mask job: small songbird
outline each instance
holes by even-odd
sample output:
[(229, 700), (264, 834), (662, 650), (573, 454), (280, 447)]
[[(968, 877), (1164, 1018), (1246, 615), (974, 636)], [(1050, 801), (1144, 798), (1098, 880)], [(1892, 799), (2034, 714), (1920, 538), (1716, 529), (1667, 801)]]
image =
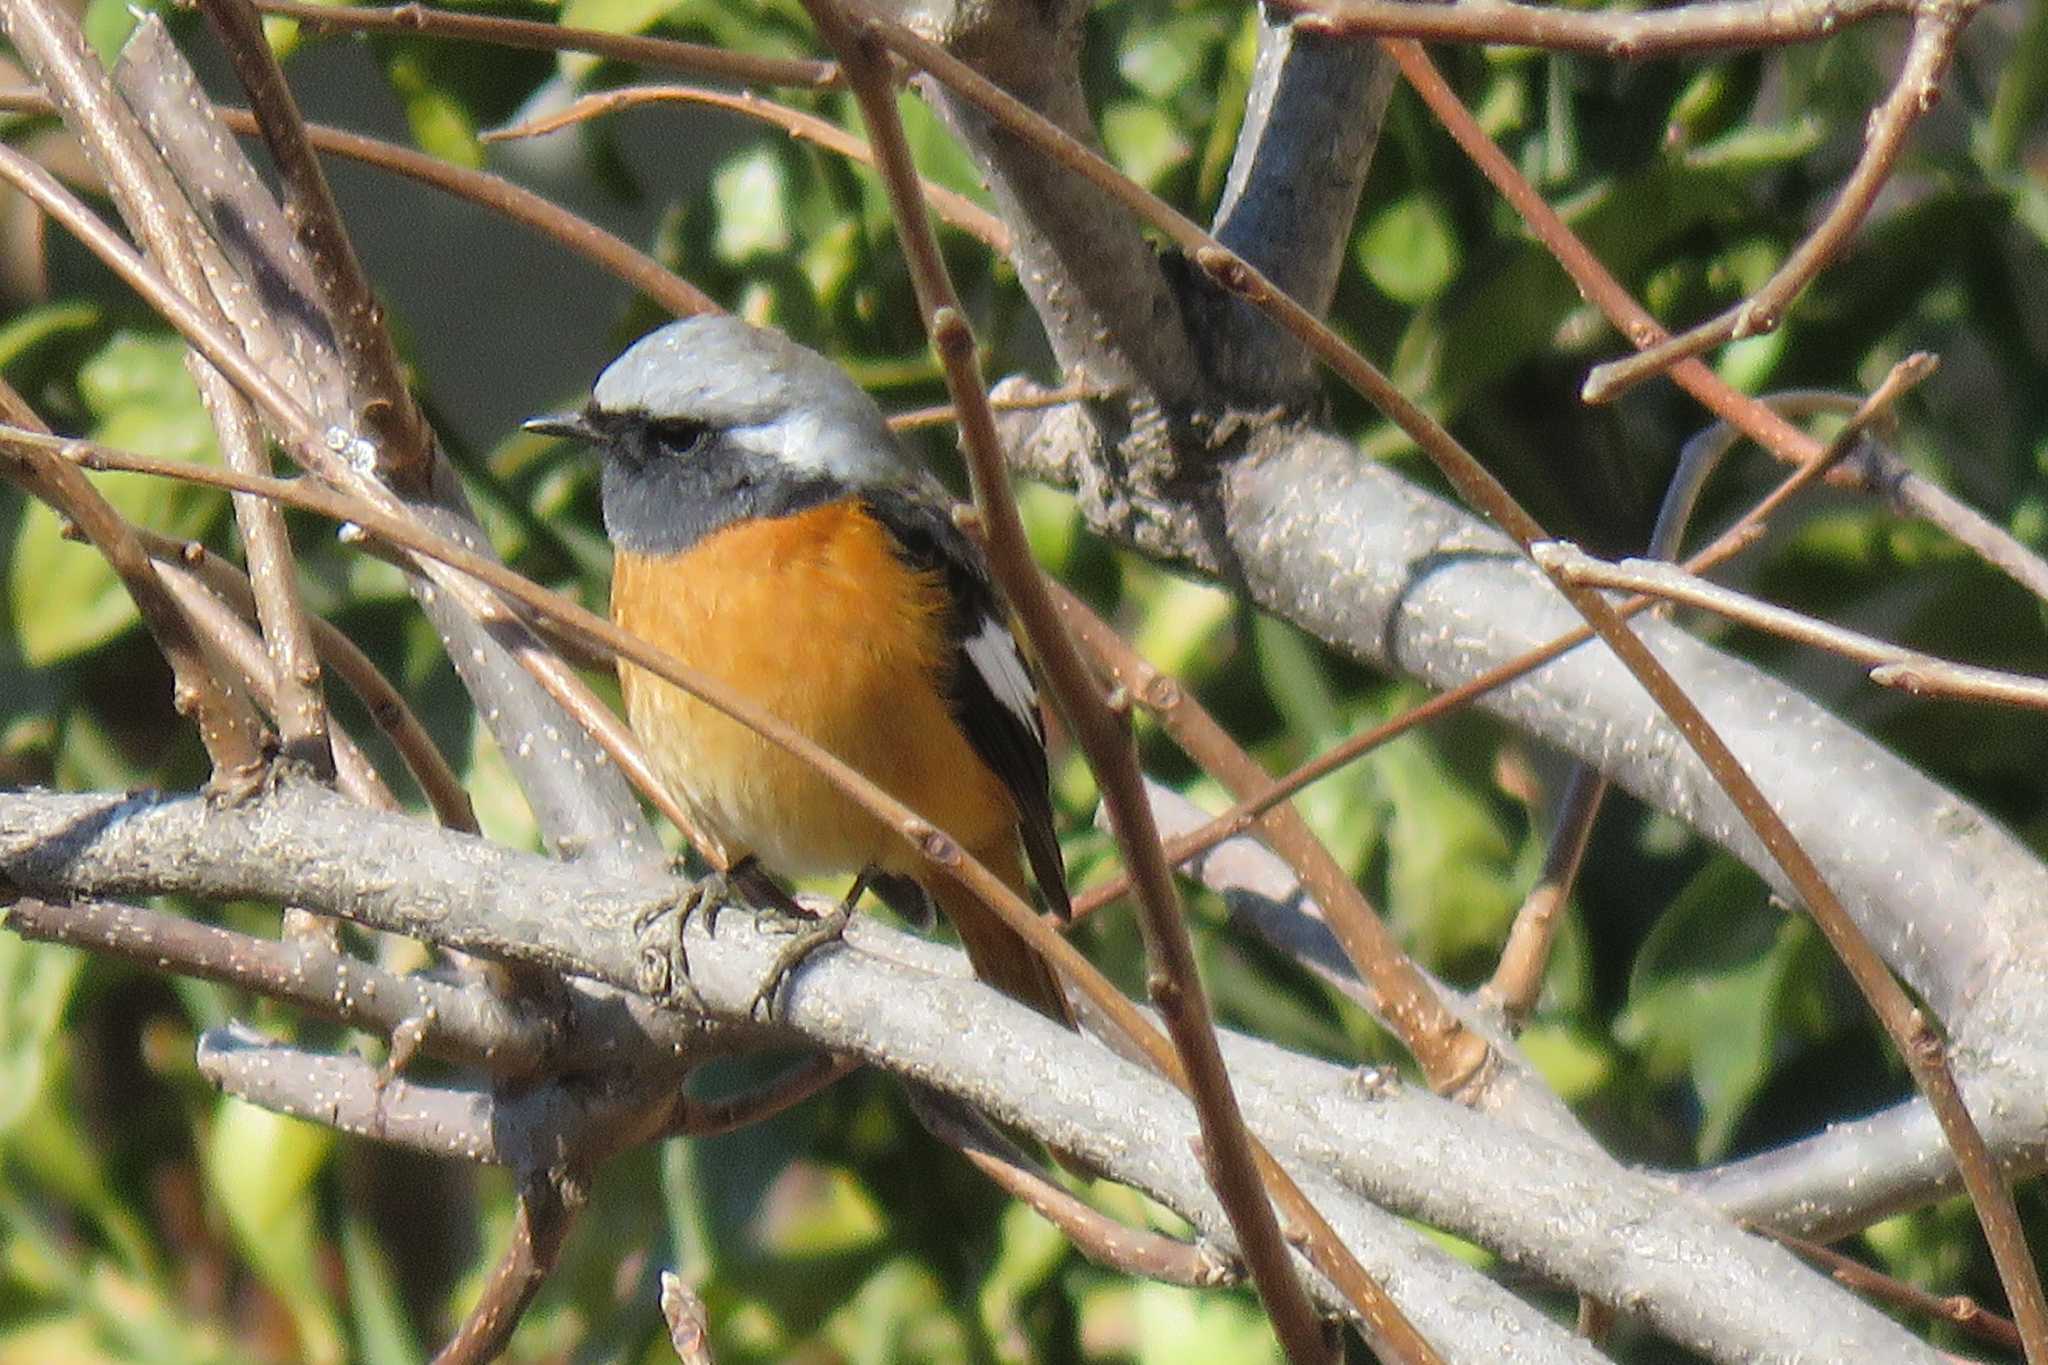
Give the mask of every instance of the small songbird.
[[(580, 439), (602, 452), (602, 516), (615, 553), (610, 609), (616, 624), (757, 702), (919, 813), (1026, 898), (1025, 857), (1046, 900), (1062, 917), (1071, 912), (1048, 793), (1048, 768), (1036, 687), (980, 550), (954, 522), (944, 486), (900, 446), (873, 400), (834, 364), (776, 333), (724, 316), (697, 316), (665, 326), (637, 342), (603, 372), (582, 412), (528, 421), (528, 430)], [(1057, 977), (1028, 943), (963, 887), (929, 867), (908, 842), (797, 757), (623, 658), (618, 671), (630, 723), (663, 779), (731, 869), (756, 865), (779, 877), (856, 874), (852, 900), (872, 878), (901, 889), (913, 882), (949, 917), (981, 979), (1054, 1019), (1073, 1022)]]

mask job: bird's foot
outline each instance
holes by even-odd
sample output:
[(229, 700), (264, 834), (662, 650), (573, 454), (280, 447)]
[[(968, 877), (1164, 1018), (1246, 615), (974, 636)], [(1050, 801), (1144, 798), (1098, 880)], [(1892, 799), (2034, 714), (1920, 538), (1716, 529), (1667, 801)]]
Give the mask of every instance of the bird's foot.
[(702, 1013), (706, 1005), (691, 982), (684, 934), (692, 917), (702, 914), (707, 935), (715, 935), (718, 914), (733, 899), (734, 879), (726, 872), (711, 872), (680, 893), (649, 908), (637, 917), (633, 926), (641, 949), (637, 983), (642, 994), (664, 1006), (682, 1005)]
[(765, 1007), (765, 1017), (772, 1020), (775, 1014), (775, 1000), (782, 987), (799, 967), (819, 948), (841, 941), (854, 912), (856, 896), (851, 896), (823, 917), (812, 916), (798, 908), (798, 912), (809, 921), (779, 953), (748, 1004), (748, 1015)]

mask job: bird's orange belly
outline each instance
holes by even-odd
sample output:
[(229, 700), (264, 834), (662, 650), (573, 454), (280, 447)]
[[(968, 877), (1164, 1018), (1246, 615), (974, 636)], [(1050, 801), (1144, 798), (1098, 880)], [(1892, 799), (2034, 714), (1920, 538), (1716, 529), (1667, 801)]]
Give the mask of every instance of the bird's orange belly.
[[(733, 689), (840, 758), (971, 850), (1003, 846), (1015, 823), (1008, 796), (966, 741), (938, 688), (951, 656), (942, 586), (898, 561), (883, 530), (853, 503), (835, 503), (780, 519), (744, 522), (718, 532), (680, 554), (659, 560), (621, 553), (614, 572), (613, 615), (620, 626)], [(629, 720), (669, 788), (731, 861), (750, 854), (783, 877), (850, 873), (870, 864), (901, 873), (921, 870), (917, 856), (891, 829), (841, 792), (806, 762), (639, 667), (622, 662), (620, 672)]]

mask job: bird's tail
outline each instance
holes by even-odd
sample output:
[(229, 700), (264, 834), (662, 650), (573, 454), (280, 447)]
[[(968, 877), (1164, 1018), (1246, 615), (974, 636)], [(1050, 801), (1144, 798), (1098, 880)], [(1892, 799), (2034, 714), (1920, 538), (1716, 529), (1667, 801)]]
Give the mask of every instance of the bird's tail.
[[(954, 927), (980, 980), (1069, 1028), (1076, 1027), (1069, 1003), (1056, 973), (1029, 943), (965, 887), (943, 876), (933, 876), (930, 889), (934, 902)], [(991, 856), (983, 851), (976, 856), (1030, 903), (1030, 897), (1018, 853), (1012, 850)]]

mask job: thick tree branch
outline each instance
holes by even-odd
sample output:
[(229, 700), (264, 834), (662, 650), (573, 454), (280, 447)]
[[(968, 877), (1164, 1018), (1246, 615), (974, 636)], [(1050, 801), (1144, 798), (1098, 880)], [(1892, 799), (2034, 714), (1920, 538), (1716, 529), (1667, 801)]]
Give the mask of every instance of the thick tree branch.
[[(1775, 1248), (1742, 1235), (1667, 1187), (1576, 1146), (1556, 1145), (1413, 1088), (1356, 1088), (1343, 1069), (1235, 1040), (1226, 1047), (1254, 1126), (1301, 1175), (1304, 1189), (1430, 1338), (1462, 1358), (1587, 1358), (1531, 1309), (1461, 1268), (1343, 1188), (1501, 1249), (1526, 1268), (1603, 1298), (1637, 1305), (1661, 1331), (1725, 1361), (1797, 1354), (1818, 1330), (1879, 1360), (1931, 1360), (1917, 1342)], [(351, 805), (313, 788), (285, 788), (228, 811), (193, 800), (0, 794), (0, 874), (32, 895), (119, 895), (168, 893), (289, 901), (472, 950), (489, 948), (623, 985), (638, 976), (637, 917), (664, 902), (668, 890), (559, 864)], [(784, 1023), (814, 1045), (859, 1056), (954, 1095), (1159, 1197), (1228, 1248), (1229, 1232), (1198, 1161), (1180, 1139), (1196, 1132), (1192, 1112), (1164, 1082), (963, 977), (933, 974), (935, 950), (863, 920), (845, 948), (822, 954), (789, 988)], [(782, 942), (736, 910), (720, 920), (716, 939), (690, 929), (693, 980), (714, 1010), (741, 1012)], [(2024, 1115), (1992, 1131), (2009, 1142)]]

